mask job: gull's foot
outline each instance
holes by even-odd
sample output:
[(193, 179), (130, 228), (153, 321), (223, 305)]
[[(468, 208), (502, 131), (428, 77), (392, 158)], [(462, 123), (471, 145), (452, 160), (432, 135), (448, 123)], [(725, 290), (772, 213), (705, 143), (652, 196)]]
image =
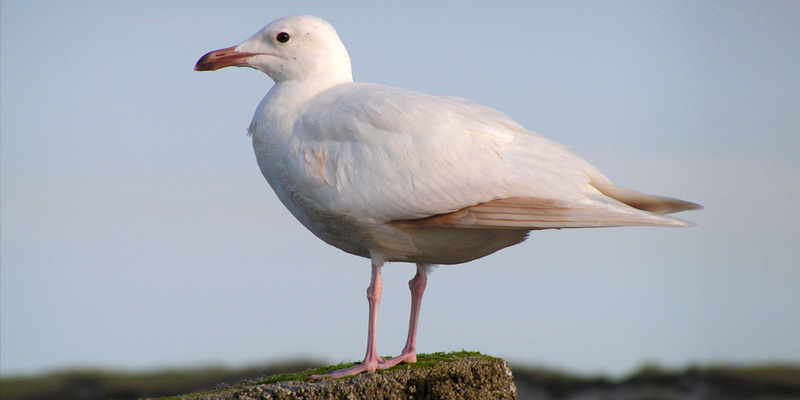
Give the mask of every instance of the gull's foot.
[(334, 378), (338, 378), (351, 375), (355, 375), (364, 372), (373, 372), (378, 369), (378, 361), (376, 360), (372, 363), (368, 363), (365, 359), (365, 361), (361, 363), (348, 368), (333, 371), (324, 375), (311, 375), (310, 379), (317, 380), (321, 379), (325, 377)]
[(346, 376), (355, 375), (364, 372), (373, 372), (377, 370), (390, 368), (402, 362), (411, 363), (416, 363), (416, 354), (413, 352), (408, 352), (387, 360), (379, 357), (369, 360), (365, 360), (361, 363), (348, 368), (333, 371), (324, 375), (311, 375), (310, 378), (314, 380), (318, 380), (325, 377), (332, 378), (338, 378)]

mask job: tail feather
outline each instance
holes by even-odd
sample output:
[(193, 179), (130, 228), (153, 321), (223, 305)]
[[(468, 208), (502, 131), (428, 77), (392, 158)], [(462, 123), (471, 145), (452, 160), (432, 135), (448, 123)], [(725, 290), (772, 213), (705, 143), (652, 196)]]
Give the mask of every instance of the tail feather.
[(698, 210), (704, 208), (701, 205), (683, 200), (667, 197), (646, 194), (622, 188), (609, 183), (598, 183), (592, 182), (592, 186), (605, 195), (634, 208), (663, 215), (690, 210)]

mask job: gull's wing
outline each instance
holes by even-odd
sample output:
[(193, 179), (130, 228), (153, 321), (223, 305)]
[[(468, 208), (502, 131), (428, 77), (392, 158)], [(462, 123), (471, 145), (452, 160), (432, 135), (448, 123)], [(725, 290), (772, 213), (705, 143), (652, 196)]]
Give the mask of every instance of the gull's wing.
[(573, 228), (604, 227), (640, 225), (679, 226), (691, 226), (691, 223), (674, 218), (667, 218), (628, 207), (604, 207), (589, 203), (585, 205), (563, 204), (549, 199), (527, 198), (504, 198), (472, 206), (453, 212), (420, 219), (393, 221), (388, 224), (403, 229), (420, 229), (440, 227), (451, 228), (468, 228), (523, 229), (527, 230)]
[[(293, 151), (286, 168), (297, 168), (302, 180), (295, 182), (296, 196), (333, 215), (344, 215), (377, 223), (418, 220), (442, 226), (496, 227), (532, 229), (596, 226), (636, 225), (687, 225), (683, 221), (642, 211), (624, 204), (632, 192), (614, 186), (592, 166), (561, 145), (528, 131), (500, 112), (462, 99), (438, 97), (370, 84), (346, 84), (332, 88), (313, 99), (294, 123), (294, 136), (289, 140)], [(646, 194), (638, 202), (648, 204)]]

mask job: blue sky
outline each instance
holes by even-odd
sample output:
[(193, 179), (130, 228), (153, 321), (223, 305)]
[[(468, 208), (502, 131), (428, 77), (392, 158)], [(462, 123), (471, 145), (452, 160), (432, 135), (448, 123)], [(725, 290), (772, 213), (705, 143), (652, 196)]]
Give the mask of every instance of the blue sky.
[[(502, 110), (527, 127), (571, 147), (622, 187), (700, 202), (706, 210), (679, 215), (699, 225), (688, 229), (626, 228), (534, 232), (528, 242), (466, 265), (440, 267), (431, 275), (421, 314), (418, 351), (478, 350), (514, 361), (586, 372), (625, 373), (648, 361), (672, 367), (696, 363), (800, 362), (800, 234), (800, 160), (800, 7), (797, 2), (533, 2), (337, 3), (241, 1), (222, 4), (189, 2), (1, 2), (0, 59), (0, 373), (17, 374), (88, 365), (140, 369), (220, 363), (233, 366), (305, 356), (335, 362), (361, 359), (365, 347), (369, 262), (328, 246), (309, 233), (284, 209), (259, 173), (246, 132), (252, 113), (273, 82), (255, 70), (230, 68), (206, 74), (191, 71), (196, 60), (205, 52), (239, 43), (277, 17), (310, 13), (333, 23), (351, 54), (355, 79), (437, 94), (462, 96)], [(384, 293), (379, 316), (378, 349), (381, 354), (399, 354), (405, 339), (412, 265), (394, 264), (384, 267)]]

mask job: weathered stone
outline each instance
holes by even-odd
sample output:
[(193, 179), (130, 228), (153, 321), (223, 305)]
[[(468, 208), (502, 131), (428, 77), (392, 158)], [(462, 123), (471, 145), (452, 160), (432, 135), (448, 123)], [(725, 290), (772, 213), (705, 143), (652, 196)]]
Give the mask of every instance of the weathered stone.
[(242, 400), (277, 400), (352, 399), (487, 399), (516, 399), (516, 392), (511, 371), (504, 360), (480, 355), (470, 355), (462, 356), (452, 355), (447, 359), (435, 362), (428, 362), (423, 365), (403, 365), (376, 373), (364, 373), (356, 376), (338, 379), (324, 379), (317, 381), (306, 379), (296, 379), (270, 383), (261, 383), (270, 378), (247, 382), (208, 393), (191, 394), (174, 397), (174, 399), (219, 400), (235, 399)]

